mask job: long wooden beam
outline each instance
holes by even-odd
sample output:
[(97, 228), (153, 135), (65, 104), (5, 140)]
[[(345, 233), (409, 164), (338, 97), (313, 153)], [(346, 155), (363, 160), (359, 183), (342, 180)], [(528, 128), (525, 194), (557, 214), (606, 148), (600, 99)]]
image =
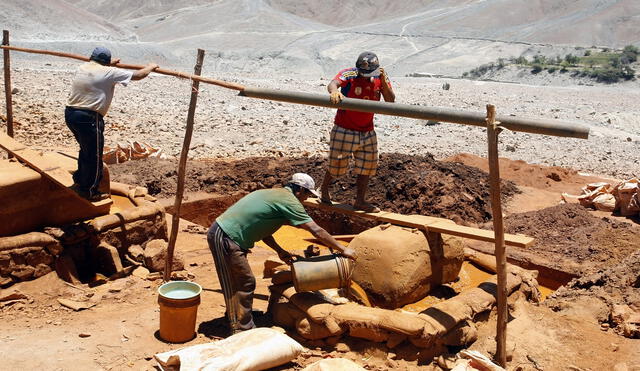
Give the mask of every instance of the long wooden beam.
[[(157, 68), (152, 72), (187, 79), (220, 86), (226, 88), (240, 91), (244, 89), (245, 87), (239, 84), (213, 79), (183, 72), (160, 68)], [(80, 55), (62, 52), (44, 50), (24, 48), (6, 45), (1, 45), (0, 48), (4, 49), (6, 53), (9, 50), (28, 53), (41, 54), (74, 59), (82, 61), (89, 61), (88, 57)], [(112, 65), (124, 69), (129, 69), (136, 70), (144, 68), (146, 66), (121, 63), (117, 63)]]
[[(240, 96), (317, 106), (343, 109), (428, 120), (432, 120), (469, 125), (485, 127), (485, 117), (482, 113), (457, 110), (447, 108), (418, 106), (406, 104), (381, 102), (368, 100), (346, 98), (338, 104), (331, 103), (327, 95), (248, 87), (239, 84), (223, 81), (172, 70), (158, 68), (153, 72), (166, 75), (189, 79), (239, 91)], [(588, 126), (573, 122), (548, 119), (519, 118), (511, 116), (500, 116), (495, 119), (500, 123), (501, 127), (514, 131), (555, 136), (588, 139), (590, 130)], [(1, 45), (0, 47), (6, 51), (11, 50), (21, 52), (42, 54), (88, 61), (89, 57), (68, 53), (18, 47), (7, 45)], [(145, 66), (119, 63), (113, 65), (125, 69), (140, 69)]]

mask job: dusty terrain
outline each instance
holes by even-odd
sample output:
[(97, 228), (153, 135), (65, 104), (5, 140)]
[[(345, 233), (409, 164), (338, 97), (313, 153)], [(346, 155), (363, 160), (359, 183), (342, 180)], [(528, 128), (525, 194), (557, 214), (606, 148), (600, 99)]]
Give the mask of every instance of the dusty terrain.
[[(541, 212), (508, 213), (507, 228), (529, 225), (525, 233), (534, 233), (540, 242), (531, 253), (542, 263), (569, 270), (576, 264), (591, 272), (565, 286), (540, 306), (514, 302), (509, 330), (509, 342), (515, 345), (510, 369), (534, 370), (536, 366), (551, 370), (572, 367), (584, 370), (605, 370), (624, 362), (632, 371), (640, 366), (640, 359), (637, 354), (638, 340), (620, 336), (608, 316), (608, 307), (619, 304), (638, 306), (637, 269), (639, 264), (636, 244), (625, 245), (628, 235), (640, 236), (638, 221), (609, 215), (604, 221), (598, 215), (572, 205), (546, 207)], [(8, 346), (4, 366), (69, 370), (80, 364), (85, 368), (112, 369), (152, 369), (154, 363), (150, 358), (154, 353), (180, 347), (162, 342), (157, 337), (158, 310), (156, 289), (161, 282), (129, 277), (92, 289), (85, 287), (74, 288), (64, 284), (52, 274), (35, 281), (16, 286), (28, 298), (6, 303), (0, 310), (3, 345)], [(204, 190), (212, 195), (227, 195), (234, 189), (246, 192), (253, 188), (278, 183), (278, 178), (293, 170), (317, 170), (318, 164), (309, 160), (281, 158), (277, 159), (253, 159), (225, 162), (221, 160), (190, 163), (188, 196)], [(184, 256), (188, 271), (205, 289), (197, 318), (198, 337), (187, 344), (195, 344), (226, 336), (227, 329), (223, 319), (224, 304), (204, 235), (206, 228), (182, 221), (177, 248)], [(566, 169), (531, 166), (505, 159), (501, 164), (505, 175), (507, 209), (515, 211), (558, 204), (560, 191), (574, 191), (580, 182), (593, 180)], [(440, 183), (446, 189), (462, 182), (467, 183), (487, 176), (481, 170), (460, 163), (438, 162), (430, 158), (415, 158), (388, 154), (383, 157), (384, 174), (395, 174), (397, 181), (423, 180), (425, 190)], [(312, 350), (280, 369), (297, 369), (323, 357), (345, 357), (371, 369), (415, 369), (435, 366), (420, 366), (408, 355), (401, 352), (395, 356), (383, 346), (361, 341), (350, 341), (333, 347), (316, 348), (307, 344)], [(168, 161), (146, 160), (112, 166), (113, 179), (147, 185), (157, 182), (156, 197), (171, 197), (175, 183), (175, 168)], [(474, 219), (469, 215), (484, 215), (484, 204), (471, 202), (459, 204), (457, 209), (432, 214), (428, 211), (449, 204), (450, 193), (432, 194), (428, 204), (415, 202), (410, 212)], [(607, 251), (593, 249), (594, 245), (572, 244), (570, 252), (561, 248), (570, 240), (588, 233), (598, 234), (608, 232), (611, 260), (603, 259)], [(75, 298), (92, 294), (101, 298), (95, 307), (77, 313), (60, 306), (56, 298)], [(491, 350), (491, 335), (495, 325), (493, 315), (480, 330), (480, 339), (470, 348), (485, 351)], [(545, 223), (545, 215), (563, 213), (574, 213), (583, 222), (578, 229), (567, 229), (570, 223)], [(254, 271), (260, 279), (264, 259), (275, 254), (258, 246), (249, 257)], [(265, 311), (267, 303), (269, 280), (259, 279), (254, 310)], [(411, 169), (387, 167), (387, 163), (421, 166), (429, 170), (431, 177), (422, 177)], [(476, 185), (465, 190), (467, 194), (486, 200), (486, 186)], [(335, 192), (337, 199), (346, 199), (353, 187), (348, 181), (339, 185), (345, 192)], [(274, 178), (267, 184), (255, 184), (255, 175), (264, 182), (266, 169), (271, 169)], [(260, 325), (270, 325), (270, 317), (256, 312)], [(470, 164), (481, 160), (469, 155), (458, 156)], [(563, 174), (549, 185), (547, 174)], [(598, 348), (599, 357), (583, 356)], [(525, 169), (527, 177), (513, 170), (519, 166)], [(611, 225), (616, 225), (625, 233), (616, 234)], [(222, 210), (215, 210), (208, 217), (214, 217)], [(629, 255), (625, 262), (619, 256), (624, 254)], [(379, 189), (376, 184), (372, 190), (372, 195)], [(397, 194), (390, 188), (390, 195)]]
[[(96, 45), (107, 45), (123, 62), (140, 64), (153, 61), (164, 67), (191, 72), (197, 47), (207, 50), (202, 75), (250, 86), (326, 94), (326, 85), (339, 69), (351, 66), (360, 50), (374, 50), (390, 74), (398, 102), (484, 113), (486, 104), (495, 104), (498, 114), (573, 121), (591, 128), (589, 140), (559, 138), (504, 131), (499, 140), (506, 231), (536, 237), (534, 248), (508, 248), (509, 261), (542, 272), (541, 283), (557, 291), (540, 304), (511, 301), (508, 331), (509, 370), (640, 370), (640, 340), (620, 325), (619, 307), (640, 313), (640, 220), (560, 203), (562, 192), (578, 195), (585, 184), (597, 181), (615, 181), (640, 175), (639, 80), (609, 86), (550, 75), (503, 71), (496, 82), (472, 81), (456, 78), (474, 67), (503, 58), (542, 54), (549, 57), (577, 54), (590, 45), (618, 48), (639, 42), (638, 0), (521, 1), (491, 0), (338, 1), (224, 0), (91, 1), (85, 0), (9, 0), (0, 7), (0, 21), (10, 32), (13, 45), (88, 55)], [(197, 322), (197, 336), (188, 346), (227, 337), (224, 302), (204, 233), (212, 220), (239, 196), (259, 188), (278, 186), (294, 171), (305, 171), (321, 181), (334, 110), (238, 97), (237, 92), (201, 84), (188, 166), (185, 203), (212, 197), (211, 202), (185, 208), (180, 226), (177, 249), (184, 257), (189, 277), (204, 286)], [(0, 302), (0, 369), (103, 370), (154, 370), (153, 354), (184, 346), (162, 342), (157, 336), (159, 312), (156, 289), (161, 283), (130, 276), (93, 288), (84, 285), (70, 286), (51, 274), (34, 281), (14, 285), (24, 296)], [(370, 198), (385, 210), (445, 217), (464, 225), (492, 229), (487, 179), (486, 132), (482, 128), (377, 115), (376, 126), (381, 152), (380, 174), (371, 181)], [(144, 186), (170, 209), (176, 192), (177, 160), (182, 144), (192, 82), (154, 74), (150, 78), (117, 89), (106, 123), (106, 146), (140, 140), (160, 149), (167, 159), (134, 161), (110, 167), (113, 180)], [(77, 61), (12, 52), (13, 107), (16, 139), (37, 149), (77, 152), (75, 141), (63, 121), (64, 106)], [(353, 340), (322, 348), (307, 342), (308, 351), (279, 370), (298, 370), (320, 358), (344, 356), (371, 370), (441, 370), (435, 363), (419, 365), (413, 348), (391, 351), (382, 344)], [(263, 262), (276, 254), (259, 245), (248, 258), (259, 281), (254, 305), (258, 326), (272, 325), (267, 309), (269, 280), (262, 279)], [(311, 212), (313, 217), (335, 234), (355, 233), (373, 225), (362, 220)], [(496, 318), (494, 311), (479, 328), (479, 339), (470, 347), (491, 355)], [(353, 198), (354, 180), (350, 174), (331, 187), (336, 200), (348, 202)], [(96, 306), (76, 312), (59, 304), (58, 298), (94, 300)], [(468, 242), (473, 249), (492, 253), (492, 244)], [(5, 114), (5, 100), (1, 100), (0, 113)], [(0, 132), (7, 130), (2, 118)]]

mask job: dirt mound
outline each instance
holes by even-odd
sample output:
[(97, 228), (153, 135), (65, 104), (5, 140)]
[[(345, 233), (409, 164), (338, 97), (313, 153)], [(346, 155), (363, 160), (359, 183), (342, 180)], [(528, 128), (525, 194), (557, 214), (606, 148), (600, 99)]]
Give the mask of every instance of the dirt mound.
[(634, 228), (632, 224), (613, 220), (606, 217), (598, 218), (590, 214), (588, 210), (577, 204), (563, 204), (538, 211), (514, 214), (505, 219), (505, 232), (510, 233), (520, 233), (536, 238), (535, 250), (537, 255), (548, 257), (551, 261), (556, 257), (568, 259), (580, 264), (584, 274), (618, 263), (638, 249), (640, 238), (640, 229)]
[[(513, 160), (506, 158), (499, 158), (500, 178), (512, 181), (520, 186), (525, 186), (552, 191), (566, 192), (570, 193), (579, 194), (583, 186), (589, 183), (602, 181), (601, 179), (590, 176), (580, 175), (577, 170), (556, 166), (547, 166), (530, 164), (521, 160)], [(486, 158), (480, 157), (466, 153), (462, 153), (446, 158), (445, 161), (458, 162), (470, 166), (476, 167), (488, 173), (488, 162)]]
[[(378, 174), (372, 178), (368, 194), (370, 200), (384, 210), (407, 214), (419, 214), (443, 217), (467, 224), (487, 222), (491, 217), (490, 212), (488, 175), (479, 169), (457, 163), (436, 161), (432, 156), (414, 156), (398, 154), (382, 154)], [(311, 175), (319, 185), (324, 175), (326, 161), (321, 157), (299, 158), (277, 158), (255, 157), (246, 159), (227, 161), (216, 160), (208, 161), (192, 161), (188, 164), (185, 188), (187, 192), (201, 191), (221, 195), (228, 195), (281, 185), (295, 172), (305, 172)], [(110, 166), (113, 181), (146, 186), (151, 194), (164, 199), (175, 195), (177, 175), (177, 161), (147, 159)], [(350, 172), (332, 186), (332, 194), (335, 201), (350, 203), (355, 199), (355, 176)], [(518, 191), (512, 182), (503, 182), (502, 189), (503, 197), (508, 198)]]
[[(592, 274), (575, 279), (559, 289), (544, 302), (546, 306), (557, 311), (566, 309), (573, 305), (587, 305), (589, 299), (597, 304), (591, 304), (592, 307), (597, 307), (599, 302), (603, 302), (606, 307), (605, 315), (595, 316), (598, 321), (604, 323), (610, 323), (615, 326), (616, 322), (611, 313), (615, 306), (628, 306), (632, 308), (640, 308), (640, 251), (636, 251), (621, 262)], [(597, 309), (592, 312), (598, 313)]]

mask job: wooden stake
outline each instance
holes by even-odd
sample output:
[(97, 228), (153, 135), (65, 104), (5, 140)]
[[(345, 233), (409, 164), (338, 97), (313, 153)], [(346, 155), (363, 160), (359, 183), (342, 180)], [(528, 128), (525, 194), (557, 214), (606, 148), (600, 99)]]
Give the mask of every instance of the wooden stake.
[(506, 279), (507, 277), (507, 271), (504, 238), (504, 230), (502, 214), (500, 182), (498, 150), (498, 136), (501, 130), (495, 120), (496, 115), (495, 106), (489, 104), (486, 106), (487, 110), (487, 122), (490, 186), (493, 221), (495, 240), (495, 250), (498, 288), (497, 293), (497, 318), (496, 341), (496, 360), (502, 367), (506, 367), (506, 335), (508, 315)]
[[(179, 225), (181, 204), (183, 196), (186, 170), (186, 166), (193, 130), (195, 112), (198, 94), (199, 80), (193, 80), (192, 87), (190, 104), (188, 112), (187, 123), (178, 171), (178, 181), (176, 195), (174, 205), (174, 212), (172, 218), (172, 224), (171, 233), (168, 245), (164, 273), (164, 281), (168, 281), (171, 276), (173, 256)], [(201, 73), (205, 53), (204, 49), (198, 49), (197, 60), (194, 70), (194, 74), (198, 77)]]
[[(4, 83), (5, 87), (6, 109), (6, 113), (7, 135), (11, 137), (15, 136), (14, 135), (13, 130), (13, 122), (12, 99), (12, 91), (10, 71), (10, 52), (7, 48), (3, 50), (4, 64)], [(9, 45), (9, 30), (3, 30), (3, 36), (2, 45)]]
[[(191, 74), (160, 68), (158, 68), (153, 71), (155, 73), (178, 77), (215, 85), (235, 90), (241, 91), (245, 89), (245, 87), (241, 85), (229, 82), (203, 77), (195, 74)], [(53, 51), (7, 46), (0, 46), (6, 52), (10, 50), (29, 53), (49, 55), (74, 59), (82, 61), (89, 61), (88, 57), (75, 54)], [(112, 65), (119, 68), (136, 70), (144, 68), (146, 66), (120, 63)]]

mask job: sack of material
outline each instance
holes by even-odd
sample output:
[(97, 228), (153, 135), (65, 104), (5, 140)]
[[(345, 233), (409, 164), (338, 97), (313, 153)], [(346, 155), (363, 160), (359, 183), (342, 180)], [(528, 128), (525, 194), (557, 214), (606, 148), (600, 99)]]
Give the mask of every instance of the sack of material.
[(365, 369), (352, 361), (347, 359), (337, 358), (332, 359), (324, 359), (313, 363), (302, 370), (303, 371), (334, 371), (338, 370), (343, 371), (361, 371)]
[(257, 371), (279, 366), (288, 362), (295, 358), (303, 351), (303, 347), (297, 342), (279, 331), (269, 328), (258, 328), (244, 331), (219, 341), (197, 345), (157, 354), (154, 357), (163, 371), (175, 370), (228, 371)]

